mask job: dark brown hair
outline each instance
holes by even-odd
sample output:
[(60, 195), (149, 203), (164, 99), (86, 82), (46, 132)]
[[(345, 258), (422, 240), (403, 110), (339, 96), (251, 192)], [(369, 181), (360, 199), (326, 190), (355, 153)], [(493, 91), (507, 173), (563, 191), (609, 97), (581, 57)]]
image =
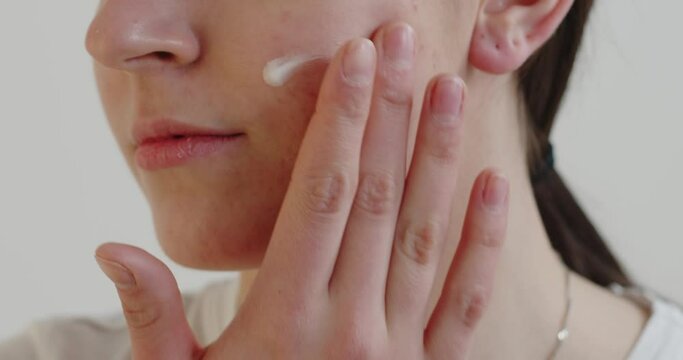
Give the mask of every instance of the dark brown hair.
[(518, 77), (520, 90), (528, 118), (527, 134), (529, 170), (532, 177), (535, 196), (546, 230), (553, 246), (570, 269), (600, 285), (605, 286), (613, 282), (626, 286), (631, 285), (629, 278), (609, 249), (598, 232), (573, 196), (561, 177), (553, 167), (548, 167), (544, 158), (548, 155), (549, 136), (566, 90), (594, 0), (576, 0), (567, 16), (551, 39), (519, 70)]

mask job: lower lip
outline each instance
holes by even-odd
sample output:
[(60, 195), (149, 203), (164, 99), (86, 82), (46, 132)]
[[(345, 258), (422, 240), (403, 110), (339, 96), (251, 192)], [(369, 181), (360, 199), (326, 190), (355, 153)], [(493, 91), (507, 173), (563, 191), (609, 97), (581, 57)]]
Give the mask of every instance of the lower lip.
[(189, 136), (178, 138), (168, 138), (144, 143), (139, 145), (134, 156), (139, 167), (146, 170), (155, 170), (173, 167), (181, 165), (195, 159), (204, 158), (235, 146), (244, 136), (244, 134), (235, 134), (237, 135), (223, 136), (203, 135)]

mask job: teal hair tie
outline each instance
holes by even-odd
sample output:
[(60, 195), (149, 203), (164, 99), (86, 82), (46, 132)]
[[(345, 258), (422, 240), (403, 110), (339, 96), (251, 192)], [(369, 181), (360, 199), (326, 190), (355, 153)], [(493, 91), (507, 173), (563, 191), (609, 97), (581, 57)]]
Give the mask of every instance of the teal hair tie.
[(532, 173), (531, 179), (533, 185), (541, 181), (551, 172), (555, 170), (555, 159), (554, 152), (552, 144), (547, 143), (542, 159), (537, 165)]

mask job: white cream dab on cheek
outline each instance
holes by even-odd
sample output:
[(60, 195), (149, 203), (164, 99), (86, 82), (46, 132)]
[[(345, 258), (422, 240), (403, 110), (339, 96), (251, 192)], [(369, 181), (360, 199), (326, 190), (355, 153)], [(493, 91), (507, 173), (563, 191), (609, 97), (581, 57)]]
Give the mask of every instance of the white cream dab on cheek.
[(324, 56), (318, 55), (293, 55), (289, 56), (281, 57), (270, 61), (266, 64), (263, 70), (263, 78), (266, 83), (267, 84), (273, 87), (280, 87), (284, 85), (301, 66), (311, 61), (324, 58)]

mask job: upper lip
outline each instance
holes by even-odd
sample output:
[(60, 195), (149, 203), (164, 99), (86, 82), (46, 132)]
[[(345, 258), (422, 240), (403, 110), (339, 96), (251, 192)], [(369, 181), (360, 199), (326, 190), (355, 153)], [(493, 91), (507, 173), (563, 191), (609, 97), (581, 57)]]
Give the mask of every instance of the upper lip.
[(140, 121), (134, 126), (133, 133), (133, 137), (136, 145), (140, 145), (151, 142), (178, 136), (228, 136), (242, 134), (243, 132), (239, 130), (232, 130), (205, 128), (192, 125), (172, 119), (166, 118), (149, 121)]

